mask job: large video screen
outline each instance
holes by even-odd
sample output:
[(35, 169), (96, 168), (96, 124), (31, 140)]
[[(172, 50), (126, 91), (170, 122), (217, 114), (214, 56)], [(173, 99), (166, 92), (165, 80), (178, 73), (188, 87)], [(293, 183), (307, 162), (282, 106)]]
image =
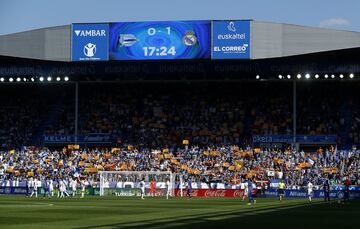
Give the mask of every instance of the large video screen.
[(211, 25), (210, 21), (164, 21), (160, 22), (132, 22), (110, 23), (110, 46), (109, 59), (114, 60), (129, 60), (184, 59), (202, 59), (211, 57)]

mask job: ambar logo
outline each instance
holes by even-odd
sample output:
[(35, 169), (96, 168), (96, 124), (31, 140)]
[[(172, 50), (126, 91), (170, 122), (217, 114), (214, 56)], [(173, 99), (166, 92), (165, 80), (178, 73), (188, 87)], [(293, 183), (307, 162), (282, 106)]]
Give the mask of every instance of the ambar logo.
[(89, 36), (91, 37), (106, 36), (106, 30), (74, 30), (74, 32), (76, 35), (77, 36), (85, 37)]

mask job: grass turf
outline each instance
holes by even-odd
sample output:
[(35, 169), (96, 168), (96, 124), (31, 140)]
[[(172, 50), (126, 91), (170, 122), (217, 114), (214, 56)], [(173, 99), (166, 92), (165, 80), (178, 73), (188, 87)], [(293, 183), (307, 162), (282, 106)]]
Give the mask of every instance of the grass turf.
[(178, 198), (167, 200), (163, 198), (148, 198), (144, 200), (128, 197), (108, 197), (102, 198), (98, 197), (60, 199), (55, 198), (51, 199), (35, 198), (31, 199), (17, 196), (4, 196), (0, 197), (0, 228), (7, 228), (191, 228), (223, 228), (232, 226), (258, 228), (342, 228), (359, 228), (360, 210), (360, 201), (354, 201), (348, 204), (327, 203), (317, 200), (310, 204), (304, 199), (290, 199), (280, 202), (276, 199), (257, 199), (256, 205), (250, 206), (238, 199), (230, 198), (194, 198), (190, 199)]

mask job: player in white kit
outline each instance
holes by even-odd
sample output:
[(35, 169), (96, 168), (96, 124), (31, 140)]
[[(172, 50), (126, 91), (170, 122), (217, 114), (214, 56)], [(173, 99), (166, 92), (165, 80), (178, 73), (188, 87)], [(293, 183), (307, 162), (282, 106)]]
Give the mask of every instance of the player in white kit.
[(85, 180), (81, 180), (80, 185), (81, 183), (81, 198), (84, 198), (86, 183), (86, 181)]
[(30, 196), (31, 198), (35, 193), (35, 197), (36, 199), (38, 195), (37, 191), (38, 185), (38, 181), (36, 177), (35, 177), (32, 182), (32, 192)]
[(169, 179), (166, 181), (166, 186), (167, 190), (166, 195), (166, 199), (169, 199), (169, 197), (172, 197), (172, 185)]
[(241, 187), (241, 189), (244, 189), (243, 198), (242, 196), (242, 201), (244, 201), (248, 196), (249, 189), (248, 184), (247, 182), (243, 183), (240, 185), (244, 187)]
[(30, 195), (32, 191), (33, 182), (33, 178), (31, 176), (29, 179), (28, 177), (27, 184), (27, 192), (26, 196), (29, 197), (30, 197)]
[(309, 202), (312, 202), (313, 189), (313, 185), (310, 180), (307, 185), (308, 193)]
[(52, 178), (49, 178), (49, 182), (50, 182), (49, 184), (50, 194), (52, 198), (54, 195), (54, 186)]
[(145, 185), (144, 178), (140, 183), (141, 195), (141, 199), (144, 199), (145, 195)]
[(75, 178), (74, 177), (71, 181), (72, 193), (72, 197), (75, 197), (76, 195), (77, 182)]
[(60, 182), (59, 186), (60, 194), (60, 198), (64, 198), (66, 194), (67, 197), (68, 195), (69, 197), (69, 195), (66, 190), (66, 186), (65, 181), (61, 179)]

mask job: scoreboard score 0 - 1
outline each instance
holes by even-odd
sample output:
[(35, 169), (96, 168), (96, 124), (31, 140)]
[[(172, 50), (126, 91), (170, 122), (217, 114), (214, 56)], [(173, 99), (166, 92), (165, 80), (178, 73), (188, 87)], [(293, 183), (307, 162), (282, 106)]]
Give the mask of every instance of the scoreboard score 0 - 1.
[(110, 50), (109, 54), (110, 60), (149, 60), (180, 59), (203, 59), (210, 58), (211, 54), (211, 21), (163, 21), (161, 22), (131, 22), (111, 23), (109, 28)]

